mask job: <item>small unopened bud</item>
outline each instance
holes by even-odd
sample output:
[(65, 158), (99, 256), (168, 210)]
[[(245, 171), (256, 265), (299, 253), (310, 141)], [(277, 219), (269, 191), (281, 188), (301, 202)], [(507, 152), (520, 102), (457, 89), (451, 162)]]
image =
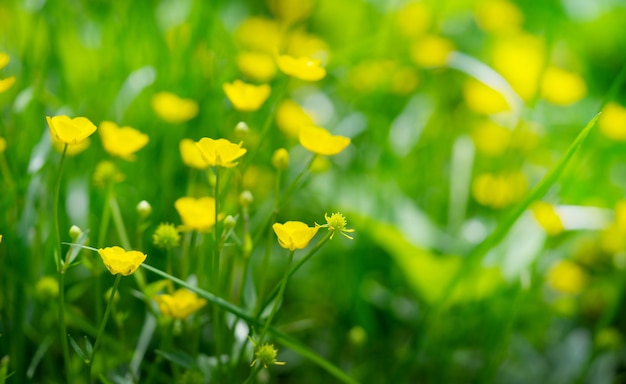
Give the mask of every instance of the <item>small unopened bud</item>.
[(289, 163), (289, 155), (288, 151), (284, 148), (279, 148), (281, 149), (276, 150), (273, 155), (272, 158), (272, 165), (278, 170), (284, 170), (288, 167)]
[[(104, 296), (105, 301), (108, 302), (111, 300), (112, 287), (111, 287), (105, 291)], [(119, 301), (120, 296), (119, 291), (116, 290), (114, 295), (113, 296), (113, 302), (116, 303)]]
[(230, 230), (234, 228), (236, 224), (236, 220), (235, 219), (232, 215), (229, 215), (225, 217), (224, 222), (224, 229), (226, 230)]
[(351, 344), (356, 346), (360, 346), (364, 345), (367, 340), (367, 334), (363, 327), (359, 326), (355, 326), (350, 329), (348, 336), (349, 340)]
[(49, 300), (57, 297), (59, 293), (59, 285), (56, 279), (50, 276), (43, 276), (36, 284), (35, 289), (37, 297), (43, 301)]
[(235, 133), (238, 138), (243, 139), (249, 132), (249, 128), (247, 124), (245, 122), (241, 121), (235, 127)]
[(77, 242), (77, 240), (80, 236), (82, 233), (81, 229), (77, 226), (76, 225), (72, 225), (69, 231), (70, 238), (72, 239), (72, 242)]
[(146, 200), (143, 200), (138, 203), (136, 208), (139, 215), (142, 219), (146, 218), (150, 215), (152, 211), (152, 207), (151, 206)]
[(239, 202), (242, 206), (247, 207), (252, 203), (254, 199), (252, 194), (249, 190), (245, 190), (240, 194), (239, 198)]

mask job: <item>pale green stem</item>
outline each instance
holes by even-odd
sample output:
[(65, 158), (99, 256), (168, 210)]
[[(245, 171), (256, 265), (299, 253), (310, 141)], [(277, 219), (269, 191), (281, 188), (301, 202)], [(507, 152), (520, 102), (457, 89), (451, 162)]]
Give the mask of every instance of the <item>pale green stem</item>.
[[(219, 222), (218, 224), (219, 201), (219, 166), (214, 168), (215, 172), (215, 181), (214, 202), (215, 206), (213, 236), (213, 264), (212, 262), (213, 279), (212, 284), (214, 292), (218, 295), (220, 295), (219, 271), (220, 267), (220, 254), (218, 238)], [(222, 367), (221, 358), (222, 346), (221, 318), (219, 308), (213, 305), (214, 335), (216, 346), (217, 368), (217, 378), (221, 377)]]
[(113, 305), (115, 294), (117, 291), (122, 275), (117, 273), (110, 295), (106, 309), (99, 328), (93, 348), (89, 361), (90, 377), (93, 377), (92, 369), (95, 356), (99, 345), (101, 341), (104, 330), (110, 313)]
[(257, 343), (262, 345), (264, 337), (267, 332), (274, 317), (278, 309), (279, 305), (284, 293), (287, 283), (288, 278), (290, 274), (290, 269), (294, 256), (295, 250), (291, 250), (289, 254), (287, 265), (284, 276), (281, 281), (279, 291), (269, 316), (264, 326)]
[(55, 260), (57, 260), (59, 271), (59, 314), (60, 334), (66, 375), (68, 384), (72, 382), (71, 377), (71, 371), (69, 349), (67, 337), (67, 331), (65, 319), (65, 272), (67, 267), (66, 260), (61, 260), (61, 241), (59, 219), (59, 204), (61, 179), (63, 166), (69, 144), (65, 144), (61, 157), (55, 186), (53, 206), (55, 224), (56, 246), (56, 255)]

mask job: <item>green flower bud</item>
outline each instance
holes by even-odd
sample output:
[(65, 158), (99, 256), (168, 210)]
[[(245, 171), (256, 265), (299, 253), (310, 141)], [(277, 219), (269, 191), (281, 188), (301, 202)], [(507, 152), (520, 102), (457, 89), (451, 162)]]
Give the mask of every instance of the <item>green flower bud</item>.
[(147, 218), (151, 213), (152, 212), (152, 208), (150, 204), (145, 200), (143, 200), (138, 203), (136, 208), (137, 210), (138, 215), (143, 219)]
[(76, 225), (72, 225), (69, 231), (70, 238), (72, 239), (72, 242), (77, 242), (77, 240), (80, 236), (82, 233), (81, 229), (77, 226)]
[(289, 164), (289, 155), (288, 151), (284, 148), (279, 148), (281, 149), (276, 150), (273, 155), (272, 158), (272, 165), (278, 170), (282, 171), (286, 169), (288, 169), (287, 168)]

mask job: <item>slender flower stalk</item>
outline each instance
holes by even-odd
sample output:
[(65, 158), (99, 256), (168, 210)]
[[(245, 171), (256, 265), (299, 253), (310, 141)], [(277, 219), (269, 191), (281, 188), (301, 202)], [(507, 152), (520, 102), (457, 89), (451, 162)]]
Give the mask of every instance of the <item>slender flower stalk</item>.
[(113, 306), (115, 294), (117, 291), (119, 284), (121, 280), (122, 274), (117, 274), (112, 288), (110, 294), (107, 306), (103, 317), (101, 321), (99, 329), (96, 337), (94, 346), (90, 357), (88, 362), (90, 375), (90, 381), (93, 381), (93, 370), (92, 372), (93, 363), (98, 347), (101, 341), (104, 330), (110, 313)]
[(279, 290), (273, 306), (269, 316), (267, 320), (259, 337), (258, 344), (262, 344), (265, 335), (270, 326), (274, 316), (275, 315), (285, 290), (290, 272), (291, 265), (293, 261), (295, 250), (291, 250), (289, 254), (286, 268), (285, 273), (281, 281), (279, 286)]

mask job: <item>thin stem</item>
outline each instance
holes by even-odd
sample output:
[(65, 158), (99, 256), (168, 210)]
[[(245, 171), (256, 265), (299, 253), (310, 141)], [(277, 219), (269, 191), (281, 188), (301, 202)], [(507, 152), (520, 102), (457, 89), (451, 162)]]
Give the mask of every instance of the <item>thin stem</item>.
[(90, 357), (89, 362), (90, 377), (93, 377), (92, 366), (93, 368), (93, 362), (104, 331), (111, 309), (113, 305), (115, 294), (117, 291), (122, 275), (117, 273), (110, 295), (107, 306), (98, 331), (93, 349)]
[(309, 169), (317, 156), (318, 155), (313, 155), (310, 159), (305, 166), (296, 177), (283, 194), (280, 199), (283, 205), (287, 203), (298, 186), (301, 180)]
[(59, 317), (61, 342), (62, 346), (65, 370), (68, 383), (72, 383), (71, 374), (69, 347), (67, 337), (67, 331), (65, 319), (65, 272), (67, 267), (66, 260), (61, 261), (61, 241), (59, 219), (59, 209), (60, 189), (63, 166), (69, 144), (65, 144), (61, 157), (56, 182), (54, 196), (53, 206), (55, 226), (56, 244), (56, 254), (55, 258), (59, 272)]
[(119, 238), (123, 248), (130, 251), (131, 246), (126, 230), (118, 203), (115, 194), (112, 192), (109, 197), (108, 201), (110, 205), (112, 215), (114, 224), (116, 228)]
[[(219, 231), (218, 215), (219, 209), (219, 182), (220, 176), (219, 167), (214, 167), (215, 175), (214, 204), (215, 204), (214, 215), (213, 242), (213, 257), (212, 264), (213, 278), (212, 284), (214, 292), (219, 296), (220, 292), (219, 272), (220, 266)], [(221, 316), (218, 306), (213, 306), (214, 335), (216, 346), (217, 370), (217, 377), (220, 377), (222, 369), (221, 357), (222, 347)]]
[(250, 374), (246, 380), (245, 379), (244, 384), (254, 383), (253, 382), (256, 377), (262, 366), (261, 367), (261, 363), (258, 363), (250, 372)]
[(262, 332), (257, 343), (262, 344), (264, 337), (268, 330), (272, 321), (274, 316), (278, 309), (280, 300), (282, 299), (289, 275), (290, 275), (290, 269), (293, 259), (295, 251), (293, 249), (289, 254), (287, 265), (284, 276), (281, 281), (279, 290), (278, 295), (274, 302), (271, 312), (267, 320), (264, 325)]

